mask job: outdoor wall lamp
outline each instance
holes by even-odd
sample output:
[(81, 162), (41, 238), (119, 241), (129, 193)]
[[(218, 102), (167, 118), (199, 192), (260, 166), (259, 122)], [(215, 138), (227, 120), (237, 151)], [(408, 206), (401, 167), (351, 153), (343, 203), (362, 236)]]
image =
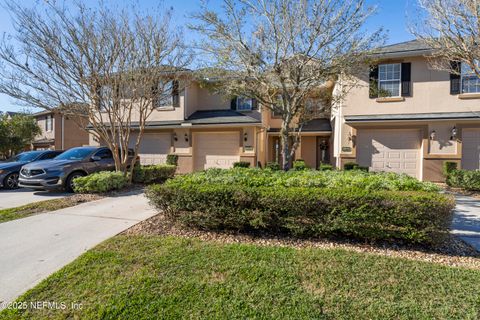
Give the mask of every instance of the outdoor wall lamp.
[(430, 134), (430, 140), (434, 140), (436, 136), (436, 131), (434, 130), (432, 130)]
[(248, 139), (248, 135), (245, 131), (244, 136), (244, 141), (246, 142)]
[(176, 133), (174, 133), (173, 136), (174, 141), (178, 141), (178, 138)]
[(455, 125), (451, 130), (451, 135), (450, 140), (455, 140), (457, 137), (457, 129)]
[(188, 142), (189, 140), (188, 135), (186, 132), (184, 136), (185, 137), (185, 141)]

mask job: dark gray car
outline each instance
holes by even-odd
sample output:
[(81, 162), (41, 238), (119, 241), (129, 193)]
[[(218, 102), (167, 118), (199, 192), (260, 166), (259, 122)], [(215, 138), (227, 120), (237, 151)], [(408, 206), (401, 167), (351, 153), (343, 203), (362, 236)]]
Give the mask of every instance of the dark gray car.
[(19, 186), (27, 188), (48, 190), (55, 189), (64, 189), (71, 192), (73, 187), (72, 181), (78, 177), (101, 171), (115, 170), (115, 166), (112, 152), (107, 147), (77, 147), (66, 151), (52, 160), (48, 161), (40, 161), (23, 166), (20, 172), (19, 182)]
[(64, 152), (60, 150), (40, 150), (38, 151), (31, 151), (23, 152), (11, 158), (6, 161), (0, 162), (0, 187), (7, 189), (16, 189), (18, 186), (19, 173), (22, 166), (31, 162), (52, 159)]

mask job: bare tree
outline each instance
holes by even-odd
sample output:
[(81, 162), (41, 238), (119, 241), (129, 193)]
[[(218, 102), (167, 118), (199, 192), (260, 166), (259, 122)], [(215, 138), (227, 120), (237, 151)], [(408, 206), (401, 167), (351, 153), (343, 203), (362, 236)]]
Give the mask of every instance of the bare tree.
[(440, 70), (444, 70), (457, 75), (461, 73), (460, 64), (468, 67), (470, 72), (480, 78), (480, 1), (474, 0), (417, 0), (421, 10), (417, 10), (413, 17), (411, 25), (411, 32), (424, 42), (428, 46), (433, 49), (430, 57), (430, 61), (433, 67)]
[[(0, 46), (0, 61), (4, 64), (0, 71), (0, 91), (28, 105), (49, 110), (59, 108), (66, 115), (72, 115), (74, 119), (88, 119), (91, 131), (97, 140), (107, 145), (113, 152), (116, 170), (128, 173), (127, 167), (133, 168), (147, 120), (159, 103), (173, 103), (178, 90), (183, 67), (189, 62), (189, 56), (183, 46), (181, 33), (172, 28), (170, 11), (142, 13), (135, 8), (120, 10), (103, 6), (91, 9), (80, 3), (59, 5), (55, 2), (46, 2), (33, 9), (25, 8), (12, 1), (5, 4), (14, 20), (14, 36), (4, 36)], [(127, 149), (134, 144), (135, 156), (130, 162)], [(131, 128), (136, 128), (137, 133), (134, 139)]]
[[(367, 8), (363, 0), (223, 0), (223, 12), (215, 12), (204, 6), (200, 12), (193, 15), (196, 22), (190, 28), (199, 32), (205, 38), (198, 47), (206, 54), (211, 68), (217, 75), (219, 90), (232, 96), (244, 96), (256, 99), (263, 108), (267, 108), (282, 117), (281, 131), (282, 159), (284, 170), (288, 170), (299, 139), (302, 124), (307, 119), (306, 100), (313, 96), (318, 96), (324, 86), (336, 80), (339, 74), (349, 74), (362, 63), (368, 51), (380, 40), (382, 35), (381, 29), (370, 34), (362, 32), (365, 21), (374, 12), (374, 8)], [(319, 106), (327, 113), (330, 106), (330, 102)], [(294, 143), (290, 144), (293, 130), (298, 134), (293, 135)]]

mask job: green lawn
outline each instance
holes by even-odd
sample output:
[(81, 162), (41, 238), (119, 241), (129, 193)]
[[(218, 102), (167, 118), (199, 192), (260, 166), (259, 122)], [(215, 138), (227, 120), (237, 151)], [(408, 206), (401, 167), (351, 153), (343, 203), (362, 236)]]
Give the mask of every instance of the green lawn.
[[(79, 196), (67, 196), (69, 197), (40, 201), (31, 203), (21, 206), (12, 208), (0, 209), (0, 223), (22, 218), (41, 213), (48, 212), (65, 208), (74, 206), (84, 202), (89, 201)], [(93, 196), (92, 199), (96, 199)]]
[(477, 319), (480, 311), (480, 271), (448, 267), (435, 264), (349, 252), (344, 250), (302, 249), (235, 244), (226, 245), (183, 238), (152, 236), (117, 236), (90, 251), (25, 294), (19, 301), (32, 301), (81, 302), (83, 307), (81, 311), (63, 310), (30, 310), (22, 312), (8, 310), (0, 314), (1, 319), (36, 318), (129, 319), (197, 319), (201, 318), (242, 319), (252, 318), (275, 319)]

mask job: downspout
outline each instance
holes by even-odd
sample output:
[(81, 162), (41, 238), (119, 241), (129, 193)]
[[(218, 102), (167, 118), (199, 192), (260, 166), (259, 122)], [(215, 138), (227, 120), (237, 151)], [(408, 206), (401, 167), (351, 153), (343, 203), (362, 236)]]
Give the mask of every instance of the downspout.
[(64, 124), (65, 118), (64, 120), (64, 116), (62, 113), (61, 121), (62, 119), (61, 123), (62, 121), (61, 130), (61, 149), (64, 150)]

